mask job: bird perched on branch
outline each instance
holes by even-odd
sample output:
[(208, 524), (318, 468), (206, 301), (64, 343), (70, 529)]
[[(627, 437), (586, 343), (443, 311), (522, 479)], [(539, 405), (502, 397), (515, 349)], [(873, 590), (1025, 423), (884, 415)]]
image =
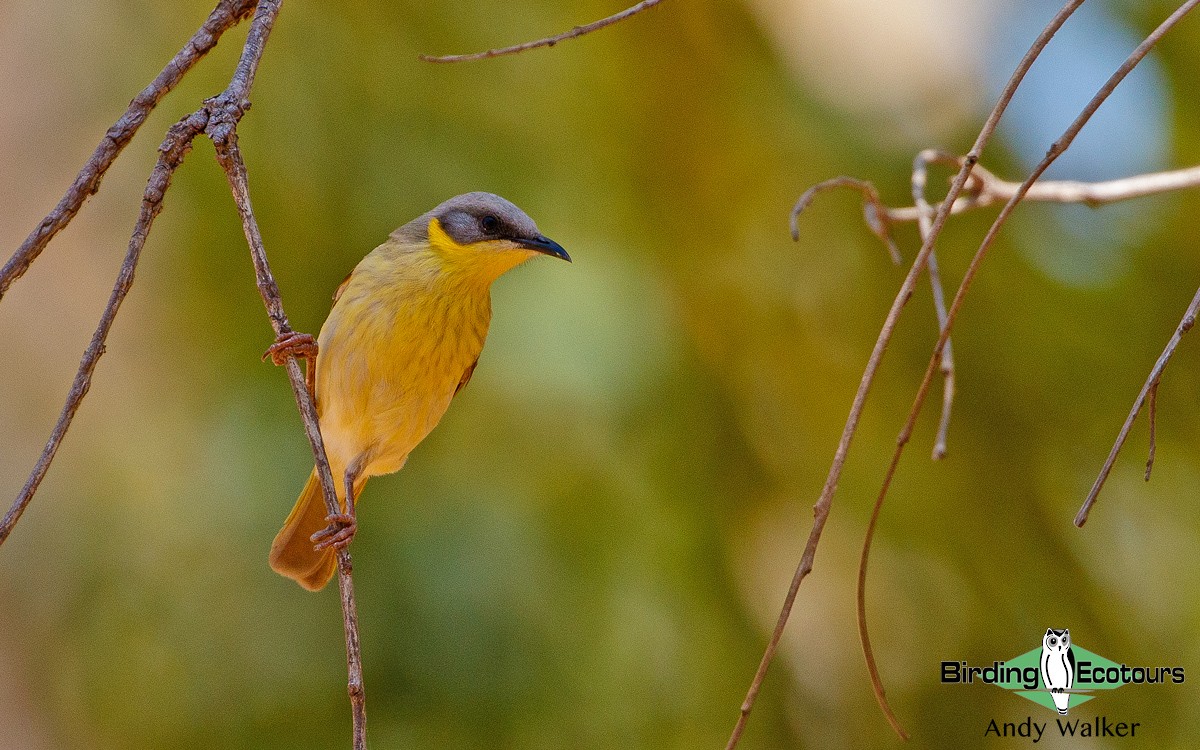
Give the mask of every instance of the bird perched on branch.
[(491, 313), (490, 286), (498, 277), (538, 253), (571, 260), (562, 246), (542, 235), (531, 219), (511, 202), (490, 193), (475, 192), (457, 196), (394, 231), (389, 239), (366, 256), (338, 288), (331, 311), (315, 343), (308, 334), (282, 335), (265, 354), (281, 365), (289, 355), (305, 357), (323, 439), (343, 512), (329, 516), (315, 468), (273, 544), (269, 557), (272, 568), (310, 590), (321, 590), (332, 577), (337, 563), (333, 551), (348, 544), (356, 531), (355, 501), (369, 477), (399, 471), (410, 453), (439, 422), (454, 396), (469, 382), (486, 339)]

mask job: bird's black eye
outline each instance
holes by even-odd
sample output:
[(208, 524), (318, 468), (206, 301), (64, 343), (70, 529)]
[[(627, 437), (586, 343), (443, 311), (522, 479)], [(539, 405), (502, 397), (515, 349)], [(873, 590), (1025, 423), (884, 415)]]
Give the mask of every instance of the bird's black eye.
[(490, 234), (494, 234), (498, 232), (500, 223), (496, 216), (490, 215), (485, 215), (481, 220), (481, 226), (484, 232)]

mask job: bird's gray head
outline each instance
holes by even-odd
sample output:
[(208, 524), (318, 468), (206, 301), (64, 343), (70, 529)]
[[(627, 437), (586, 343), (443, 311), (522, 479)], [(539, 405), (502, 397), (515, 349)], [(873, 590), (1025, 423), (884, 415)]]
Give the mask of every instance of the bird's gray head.
[(396, 231), (394, 235), (406, 240), (430, 242), (439, 231), (460, 247), (468, 247), (483, 243), (495, 243), (496, 249), (518, 248), (554, 256), (570, 261), (568, 254), (561, 246), (541, 234), (533, 220), (517, 206), (502, 197), (487, 192), (470, 192), (450, 199)]

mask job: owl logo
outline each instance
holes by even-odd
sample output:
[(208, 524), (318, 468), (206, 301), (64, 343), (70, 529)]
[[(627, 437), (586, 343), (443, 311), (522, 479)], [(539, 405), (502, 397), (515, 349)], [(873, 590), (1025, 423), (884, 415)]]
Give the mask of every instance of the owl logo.
[(1066, 716), (1071, 693), (1067, 692), (1073, 687), (1075, 669), (1075, 659), (1071, 646), (1069, 630), (1060, 630), (1048, 629), (1044, 635), (1040, 661), (1040, 672), (1043, 685), (1052, 694), (1052, 698), (1059, 714)]

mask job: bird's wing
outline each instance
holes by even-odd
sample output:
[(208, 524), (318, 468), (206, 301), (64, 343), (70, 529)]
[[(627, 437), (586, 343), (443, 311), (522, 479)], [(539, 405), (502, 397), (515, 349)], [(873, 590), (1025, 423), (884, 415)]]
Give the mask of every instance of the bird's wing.
[(1068, 649), (1066, 653), (1067, 671), (1068, 670), (1066, 687), (1072, 687), (1074, 678), (1076, 661), (1074, 656), (1073, 649)]
[(465, 371), (461, 377), (454, 394), (457, 395), (469, 382), (472, 376), (478, 362), (478, 357)]
[[(314, 394), (314, 404), (320, 417), (322, 411), (320, 399), (315, 397), (316, 391), (316, 369), (312, 363), (309, 363), (306, 372), (306, 378), (311, 378), (310, 393)], [(332, 298), (331, 308), (336, 305), (349, 283), (353, 274), (352, 270), (338, 286), (335, 291)]]
[(339, 285), (335, 291), (332, 300), (332, 304), (336, 305), (341, 296), (348, 284), (353, 274), (353, 271), (347, 275)]

